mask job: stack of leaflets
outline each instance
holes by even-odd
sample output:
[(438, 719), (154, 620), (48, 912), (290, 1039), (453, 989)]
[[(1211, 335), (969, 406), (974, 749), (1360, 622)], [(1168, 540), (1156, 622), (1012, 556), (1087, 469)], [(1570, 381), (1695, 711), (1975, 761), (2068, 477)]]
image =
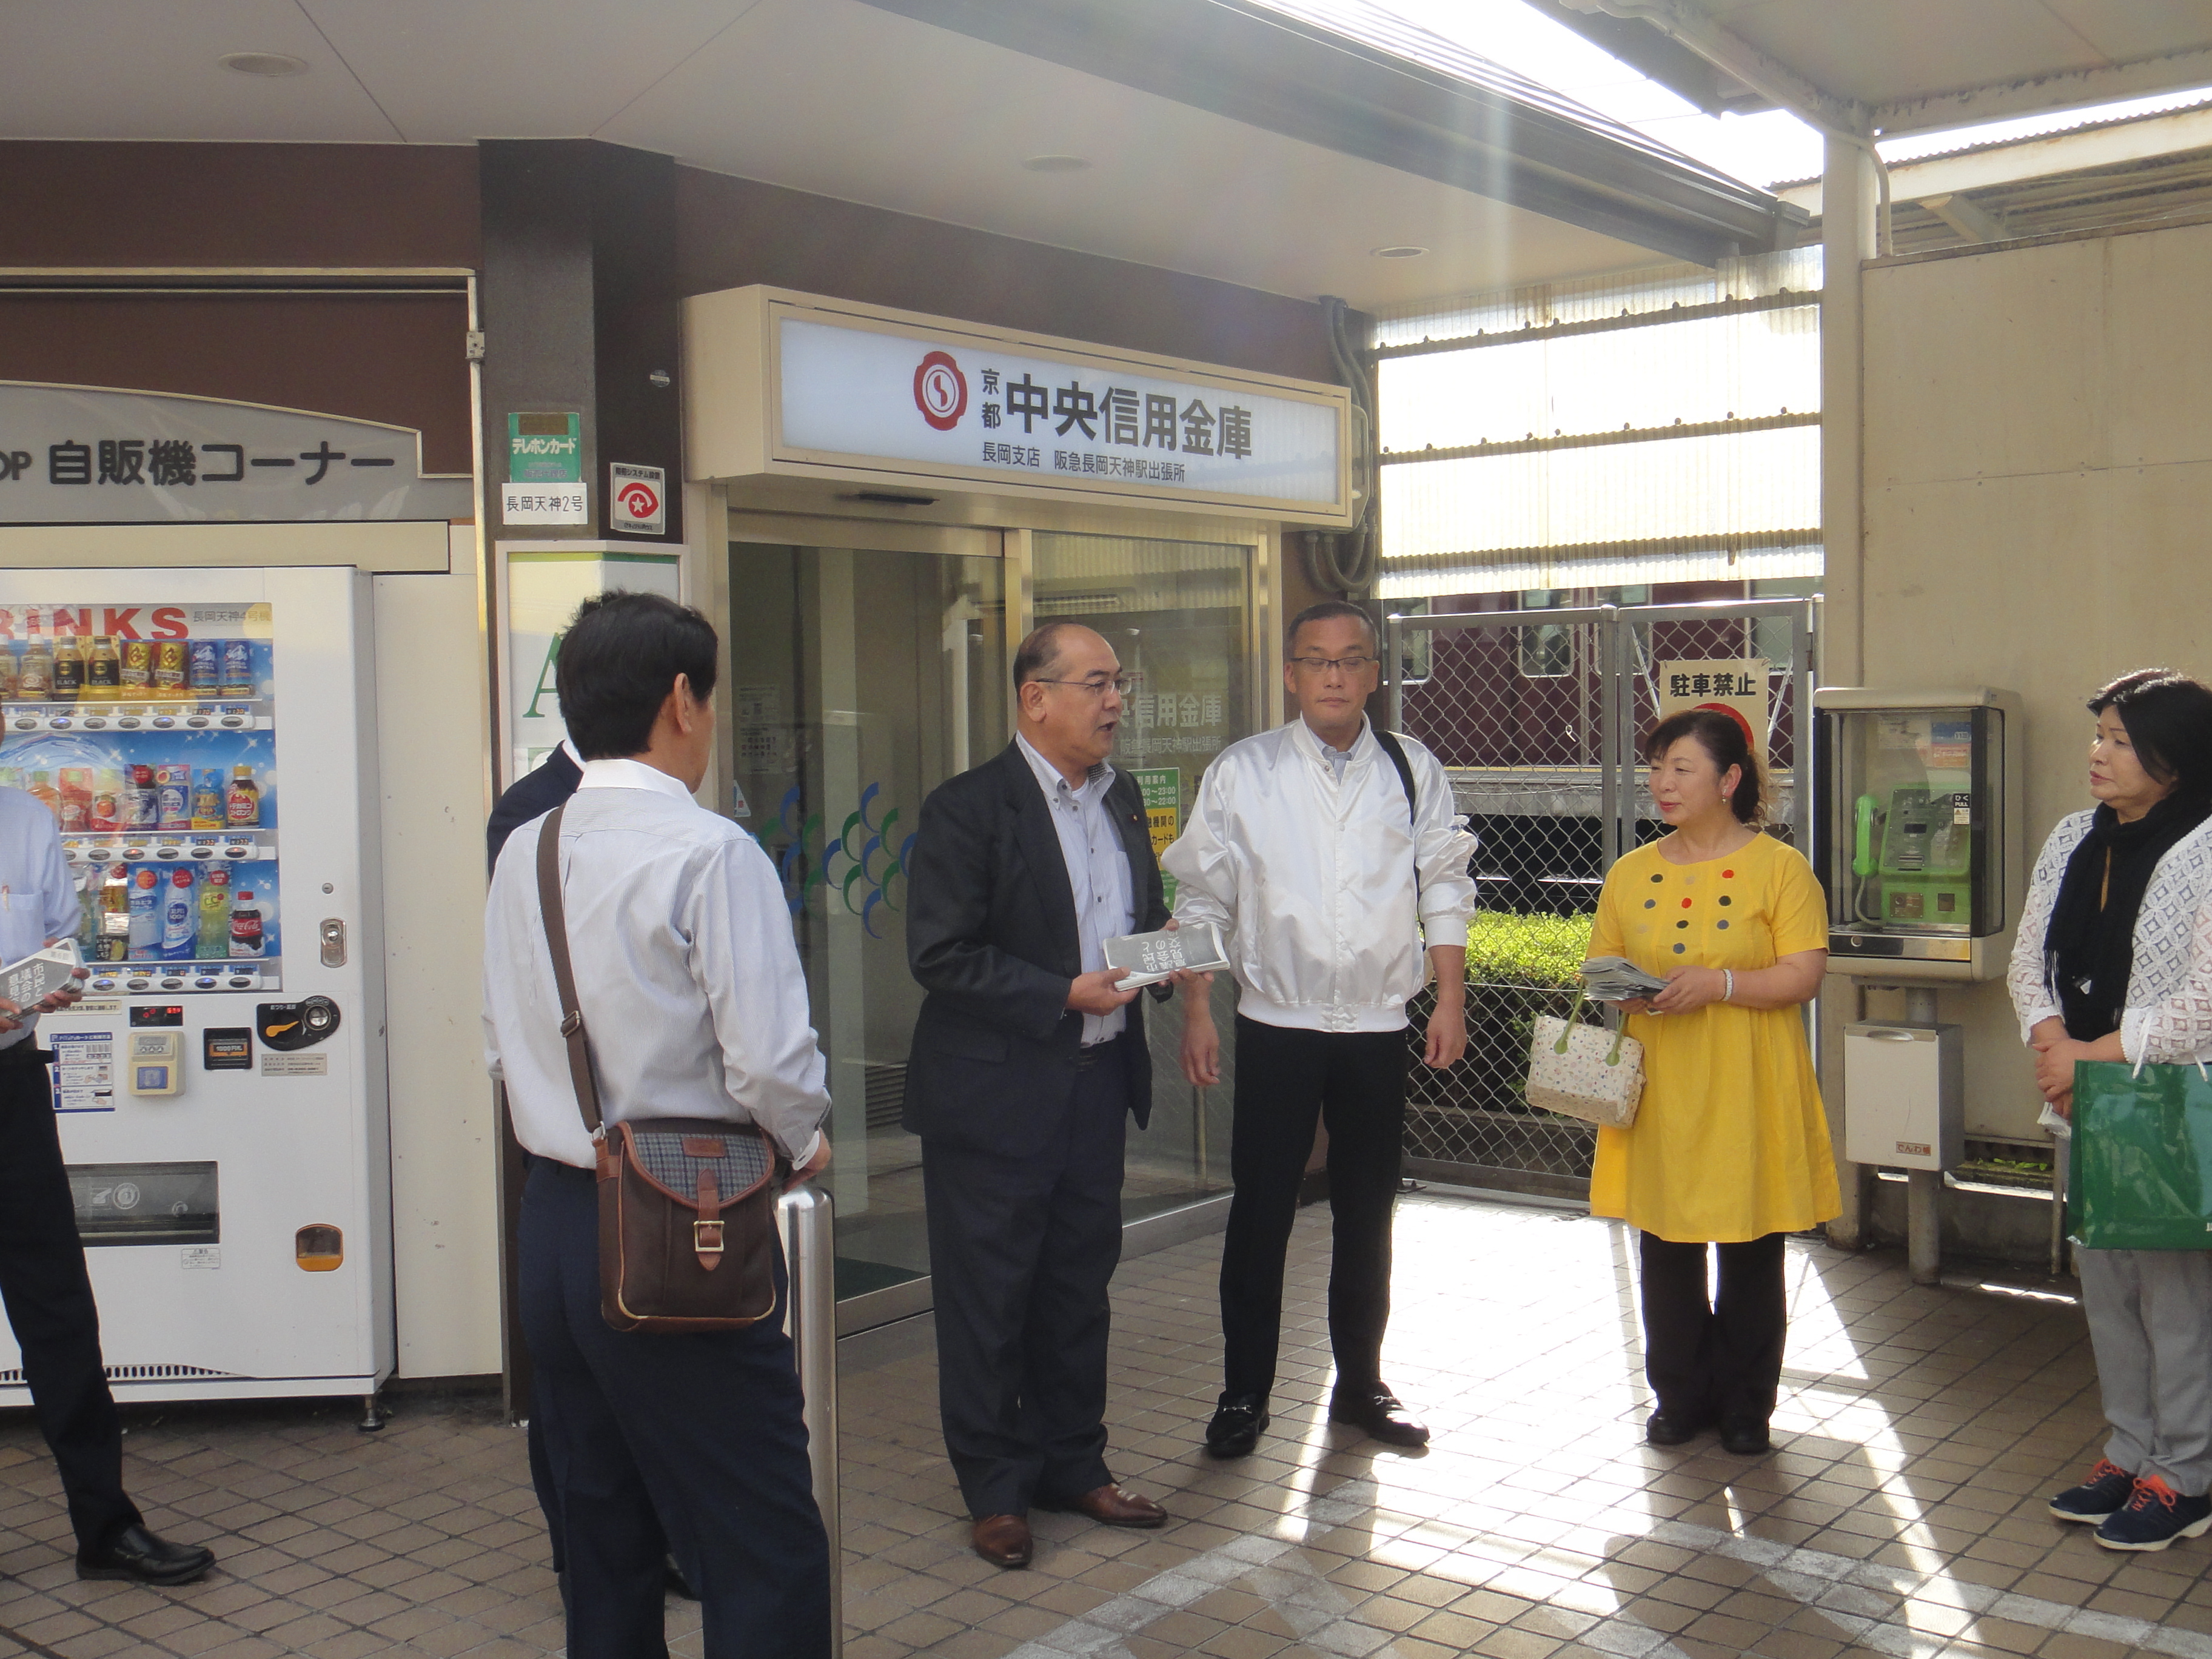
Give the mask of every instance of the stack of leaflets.
[(1181, 924), (1175, 929), (1118, 937), (1103, 941), (1106, 966), (1132, 970), (1118, 984), (1122, 990), (1133, 989), (1164, 981), (1180, 971), (1212, 972), (1229, 968), (1218, 929), (1211, 923)]
[(0, 997), (20, 1010), (27, 1010), (70, 983), (82, 962), (76, 940), (72, 938), (0, 968)]
[(1587, 959), (1579, 969), (1588, 994), (1597, 1001), (1619, 1002), (1654, 996), (1664, 989), (1667, 981), (1644, 971), (1620, 957), (1603, 957)]

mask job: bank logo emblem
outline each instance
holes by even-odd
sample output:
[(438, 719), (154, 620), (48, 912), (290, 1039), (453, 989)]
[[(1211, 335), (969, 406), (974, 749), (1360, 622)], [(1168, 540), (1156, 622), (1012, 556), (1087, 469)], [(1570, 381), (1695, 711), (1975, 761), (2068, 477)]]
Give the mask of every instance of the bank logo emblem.
[(914, 398), (925, 420), (934, 430), (949, 431), (955, 427), (967, 409), (969, 396), (967, 380), (951, 355), (942, 350), (932, 350), (920, 362), (914, 379)]

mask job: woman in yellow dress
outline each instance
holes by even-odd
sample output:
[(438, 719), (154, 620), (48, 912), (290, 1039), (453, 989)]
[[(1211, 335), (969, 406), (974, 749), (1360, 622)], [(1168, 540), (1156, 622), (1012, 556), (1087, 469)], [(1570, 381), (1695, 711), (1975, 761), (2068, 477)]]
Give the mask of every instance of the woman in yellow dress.
[[(1817, 994), (1826, 962), (1827, 924), (1823, 893), (1805, 857), (1762, 830), (1762, 781), (1742, 725), (1726, 712), (1692, 709), (1661, 722), (1644, 745), (1653, 802), (1672, 833), (1621, 858), (1607, 875), (1595, 921), (1589, 955), (1623, 957), (1668, 984), (1650, 1000), (1626, 1003), (1629, 1033), (1644, 1044), (1644, 1089), (1632, 1127), (1600, 1129), (1590, 1194), (1593, 1215), (1623, 1218), (1638, 1230), (1647, 1378), (1656, 1399), (1645, 1432), (1652, 1444), (1675, 1445), (1717, 1424), (1724, 1449), (1747, 1456), (1767, 1451), (1786, 1332), (1784, 1237), (1835, 1217), (1841, 1206), (1827, 1128), (1800, 1008)], [(1717, 1290), (1707, 1293), (1708, 1246), (1718, 1246)]]

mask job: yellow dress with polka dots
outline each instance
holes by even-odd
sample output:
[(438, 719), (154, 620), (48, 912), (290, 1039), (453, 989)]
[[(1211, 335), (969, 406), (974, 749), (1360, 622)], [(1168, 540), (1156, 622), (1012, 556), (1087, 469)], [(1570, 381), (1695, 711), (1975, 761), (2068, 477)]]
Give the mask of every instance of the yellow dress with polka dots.
[[(1717, 1002), (1687, 1014), (1631, 1016), (1627, 1030), (1644, 1045), (1644, 1085), (1635, 1123), (1626, 1128), (1600, 1127), (1591, 1186), (1591, 1213), (1619, 1218), (1670, 1242), (1739, 1242), (1812, 1226), (1837, 1216), (1841, 1207), (1830, 1138), (1800, 1008), (1756, 1011)], [(1660, 976), (1681, 965), (1739, 970), (1769, 967), (1781, 956), (1827, 946), (1828, 931), (1823, 891), (1805, 857), (1765, 833), (1732, 855), (1690, 866), (1670, 863), (1652, 843), (1620, 859), (1601, 889), (1589, 955), (1618, 955)]]

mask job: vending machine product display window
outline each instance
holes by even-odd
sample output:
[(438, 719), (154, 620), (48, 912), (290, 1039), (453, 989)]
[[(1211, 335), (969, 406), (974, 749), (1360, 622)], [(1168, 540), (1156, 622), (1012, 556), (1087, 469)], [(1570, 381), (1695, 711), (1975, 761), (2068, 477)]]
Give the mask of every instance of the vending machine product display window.
[(0, 786), (26, 789), (54, 812), (79, 896), (78, 945), (93, 970), (92, 992), (275, 989), (283, 984), (272, 607), (268, 602), (0, 605)]

